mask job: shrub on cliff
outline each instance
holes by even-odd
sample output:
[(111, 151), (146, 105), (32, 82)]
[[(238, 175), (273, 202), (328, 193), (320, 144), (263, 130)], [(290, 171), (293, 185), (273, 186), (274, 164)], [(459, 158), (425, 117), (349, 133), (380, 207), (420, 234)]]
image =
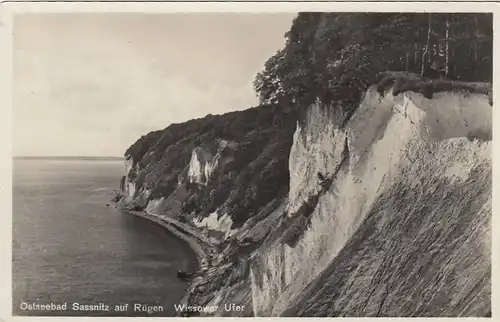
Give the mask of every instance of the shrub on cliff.
[(163, 179), (155, 186), (153, 188), (151, 192), (150, 198), (153, 199), (159, 199), (159, 198), (167, 196), (174, 192), (177, 186), (177, 180), (179, 172), (179, 170), (178, 170), (171, 172), (169, 176), (162, 177)]
[(259, 154), (240, 171), (236, 177), (236, 183), (225, 204), (221, 207), (221, 211), (232, 214), (234, 224), (233, 228), (240, 227), (249, 218), (257, 214), (266, 205), (275, 198), (279, 198), (286, 194), (289, 188), (289, 182), (288, 159), (292, 143), (293, 133), (295, 127), (293, 119), (286, 119), (284, 127), (275, 131), (275, 136), (270, 138), (266, 145), (261, 149)]

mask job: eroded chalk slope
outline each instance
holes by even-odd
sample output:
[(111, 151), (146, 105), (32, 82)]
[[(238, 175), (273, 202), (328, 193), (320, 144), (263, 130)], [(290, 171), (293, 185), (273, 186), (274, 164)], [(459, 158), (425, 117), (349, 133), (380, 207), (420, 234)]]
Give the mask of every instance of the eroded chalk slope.
[[(341, 315), (370, 316), (405, 316), (414, 315), (435, 316), (480, 314), (489, 309), (490, 279), (489, 235), (491, 211), (491, 107), (485, 94), (437, 93), (431, 100), (409, 91), (393, 97), (390, 90), (383, 97), (372, 87), (368, 91), (355, 114), (345, 127), (340, 126), (333, 108), (318, 105), (310, 108), (306, 121), (297, 128), (290, 156), (290, 190), (286, 216), (296, 223), (283, 236), (278, 234), (255, 256), (251, 271), (254, 314), (258, 316), (277, 315), (301, 315), (324, 316)], [(325, 177), (331, 181), (326, 190), (318, 180)], [(360, 258), (355, 252), (369, 253)]]

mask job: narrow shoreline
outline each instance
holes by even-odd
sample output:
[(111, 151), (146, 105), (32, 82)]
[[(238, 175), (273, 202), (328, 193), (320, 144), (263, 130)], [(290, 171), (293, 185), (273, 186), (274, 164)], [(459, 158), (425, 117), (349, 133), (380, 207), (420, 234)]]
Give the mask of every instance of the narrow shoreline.
[(180, 222), (169, 217), (164, 217), (156, 214), (152, 214), (145, 211), (136, 211), (128, 209), (117, 203), (115, 203), (115, 207), (120, 210), (129, 214), (149, 220), (161, 226), (180, 239), (187, 243), (187, 244), (196, 255), (198, 266), (194, 273), (194, 277), (192, 278), (184, 296), (183, 297), (180, 304), (190, 305), (189, 300), (197, 286), (204, 281), (203, 274), (210, 266), (212, 258), (215, 253), (213, 247), (208, 243), (203, 241), (203, 236), (199, 235), (197, 236), (194, 232), (190, 232), (191, 228)]
[(206, 252), (203, 247), (197, 239), (193, 236), (182, 231), (184, 230), (178, 226), (179, 223), (173, 220), (168, 220), (159, 216), (150, 214), (144, 211), (136, 211), (124, 209), (119, 209), (128, 213), (151, 221), (161, 226), (166, 229), (174, 235), (180, 239), (186, 242), (196, 255), (199, 267), (203, 266), (204, 263), (208, 261), (208, 256)]

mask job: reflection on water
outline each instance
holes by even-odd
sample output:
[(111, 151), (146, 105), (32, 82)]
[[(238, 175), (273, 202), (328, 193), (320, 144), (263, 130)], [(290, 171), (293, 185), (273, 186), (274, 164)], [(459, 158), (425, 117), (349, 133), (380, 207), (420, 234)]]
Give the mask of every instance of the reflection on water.
[[(30, 313), (20, 309), (21, 303), (66, 303), (70, 306), (74, 302), (89, 304), (107, 303), (111, 305), (141, 303), (149, 305), (155, 304), (164, 306), (164, 312), (153, 314), (167, 316), (174, 314), (173, 304), (178, 303), (187, 287), (186, 283), (176, 279), (176, 269), (192, 267), (196, 264), (194, 255), (188, 247), (159, 226), (144, 219), (122, 213), (116, 209), (106, 206), (123, 173), (123, 163), (119, 161), (69, 160), (15, 160), (14, 167), (13, 206), (13, 315), (25, 315)], [(102, 315), (98, 312), (76, 312), (69, 309), (58, 315)], [(130, 309), (127, 313), (114, 313), (120, 315), (133, 315)], [(43, 315), (40, 310), (30, 314)], [(56, 315), (54, 311), (47, 315)]]

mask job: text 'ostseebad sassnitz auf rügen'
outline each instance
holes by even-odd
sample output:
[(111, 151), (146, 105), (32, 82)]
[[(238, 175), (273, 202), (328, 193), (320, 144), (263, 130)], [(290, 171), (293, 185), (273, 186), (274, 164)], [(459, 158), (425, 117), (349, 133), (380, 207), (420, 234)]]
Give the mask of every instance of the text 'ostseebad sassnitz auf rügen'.
[(92, 304), (83, 304), (75, 302), (73, 303), (43, 303), (45, 304), (37, 303), (31, 303), (23, 302), (19, 305), (22, 311), (39, 312), (55, 312), (60, 311), (89, 312), (132, 312), (152, 314), (158, 312), (163, 312), (164, 310), (163, 306), (159, 305), (149, 305), (136, 303), (130, 304), (125, 304), (111, 305), (102, 303)]

